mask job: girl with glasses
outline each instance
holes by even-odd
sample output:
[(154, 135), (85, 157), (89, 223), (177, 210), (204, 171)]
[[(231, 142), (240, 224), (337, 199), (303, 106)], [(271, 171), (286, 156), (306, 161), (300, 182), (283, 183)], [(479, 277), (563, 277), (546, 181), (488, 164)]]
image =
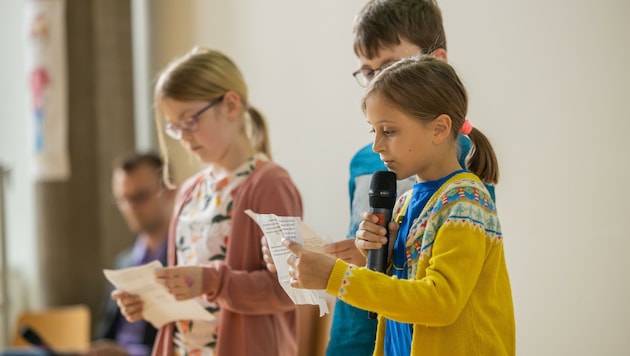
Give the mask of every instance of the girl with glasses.
[[(216, 321), (182, 320), (161, 327), (154, 348), (154, 355), (216, 355), (220, 356), (259, 355), (295, 355), (297, 351), (297, 309), (280, 285), (275, 274), (268, 271), (260, 253), (262, 232), (254, 221), (243, 212), (249, 208), (257, 213), (270, 213), (286, 216), (302, 216), (302, 203), (300, 195), (287, 171), (270, 160), (268, 139), (264, 118), (249, 105), (247, 87), (242, 74), (232, 60), (216, 50), (194, 49), (168, 65), (159, 76), (155, 89), (155, 107), (165, 120), (164, 131), (171, 137), (177, 139), (207, 167), (186, 181), (179, 190), (170, 227), (168, 251), (168, 267), (156, 271), (156, 277), (178, 301), (197, 297), (215, 317)], [(142, 302), (131, 296), (117, 300), (128, 320), (141, 319)], [(168, 159), (161, 130), (163, 122), (156, 119), (164, 157)]]

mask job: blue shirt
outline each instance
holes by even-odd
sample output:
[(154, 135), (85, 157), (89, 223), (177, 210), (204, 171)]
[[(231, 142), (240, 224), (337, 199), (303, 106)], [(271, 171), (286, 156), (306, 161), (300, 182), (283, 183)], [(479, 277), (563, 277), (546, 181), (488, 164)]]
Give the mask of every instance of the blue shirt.
[[(407, 272), (406, 240), (413, 222), (421, 213), (428, 201), (443, 184), (454, 175), (464, 170), (458, 170), (436, 181), (420, 182), (414, 184), (410, 201), (399, 228), (398, 235), (395, 241), (392, 259), (393, 265), (391, 274), (401, 279), (408, 279)], [(386, 319), (385, 348), (385, 356), (410, 356), (413, 325)]]

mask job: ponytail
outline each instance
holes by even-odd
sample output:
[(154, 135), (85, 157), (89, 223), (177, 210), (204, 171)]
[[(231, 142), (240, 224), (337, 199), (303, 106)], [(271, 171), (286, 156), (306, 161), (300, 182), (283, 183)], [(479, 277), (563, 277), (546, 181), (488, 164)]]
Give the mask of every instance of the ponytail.
[(262, 113), (252, 106), (248, 106), (246, 118), (250, 120), (247, 126), (247, 134), (256, 152), (263, 153), (271, 160), (271, 154), (269, 138), (266, 121)]
[(486, 136), (479, 130), (473, 127), (468, 135), (473, 145), (472, 152), (467, 161), (467, 169), (478, 176), (483, 183), (496, 185), (498, 183), (499, 173), (498, 161), (493, 148)]

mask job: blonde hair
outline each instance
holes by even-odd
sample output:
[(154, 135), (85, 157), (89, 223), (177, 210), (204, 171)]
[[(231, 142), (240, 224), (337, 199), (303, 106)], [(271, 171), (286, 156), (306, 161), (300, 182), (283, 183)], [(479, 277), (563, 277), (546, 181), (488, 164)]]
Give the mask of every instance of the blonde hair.
[[(258, 110), (248, 105), (248, 89), (242, 74), (234, 62), (224, 54), (216, 50), (196, 47), (189, 52), (171, 62), (158, 76), (154, 91), (154, 106), (158, 114), (159, 104), (162, 99), (169, 98), (180, 101), (209, 101), (220, 97), (229, 91), (235, 92), (240, 98), (244, 110), (243, 115), (244, 124), (243, 129), (257, 152), (263, 153), (271, 158), (266, 121), (263, 115)], [(160, 147), (166, 164), (168, 165), (169, 159), (160, 118), (156, 114), (155, 119)], [(165, 183), (170, 184), (170, 177), (165, 169), (164, 174)]]
[[(404, 113), (412, 117), (425, 122), (430, 122), (440, 115), (445, 114), (449, 116), (452, 122), (451, 133), (456, 140), (465, 120), (467, 111), (467, 96), (465, 88), (454, 69), (445, 62), (427, 55), (402, 59), (379, 74), (371, 83), (364, 95), (362, 101), (362, 110), (366, 111), (366, 100), (373, 95), (379, 95)], [(498, 163), (494, 150), (486, 136), (474, 127), (468, 136), (474, 146), (468, 160), (468, 169), (479, 177), (484, 183), (493, 184), (498, 183), (499, 175)]]

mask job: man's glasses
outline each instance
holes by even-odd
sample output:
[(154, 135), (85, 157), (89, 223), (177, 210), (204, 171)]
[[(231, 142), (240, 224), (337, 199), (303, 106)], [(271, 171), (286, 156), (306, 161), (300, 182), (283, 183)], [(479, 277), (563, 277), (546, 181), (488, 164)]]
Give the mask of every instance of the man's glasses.
[(165, 125), (165, 133), (174, 139), (179, 140), (181, 139), (183, 131), (192, 132), (198, 129), (199, 123), (199, 119), (202, 114), (223, 100), (224, 96), (223, 95), (211, 101), (205, 106), (194, 114), (188, 118), (181, 121), (177, 123), (173, 123), (169, 122)]
[(379, 67), (375, 69), (360, 69), (352, 73), (358, 84), (363, 87), (367, 87), (377, 74), (379, 73), (396, 62), (396, 60), (387, 62)]
[(137, 207), (143, 205), (153, 198), (158, 197), (164, 192), (164, 188), (159, 188), (157, 191), (145, 189), (126, 196), (115, 197), (115, 200), (118, 205), (121, 206), (125, 204), (129, 204), (130, 206)]

